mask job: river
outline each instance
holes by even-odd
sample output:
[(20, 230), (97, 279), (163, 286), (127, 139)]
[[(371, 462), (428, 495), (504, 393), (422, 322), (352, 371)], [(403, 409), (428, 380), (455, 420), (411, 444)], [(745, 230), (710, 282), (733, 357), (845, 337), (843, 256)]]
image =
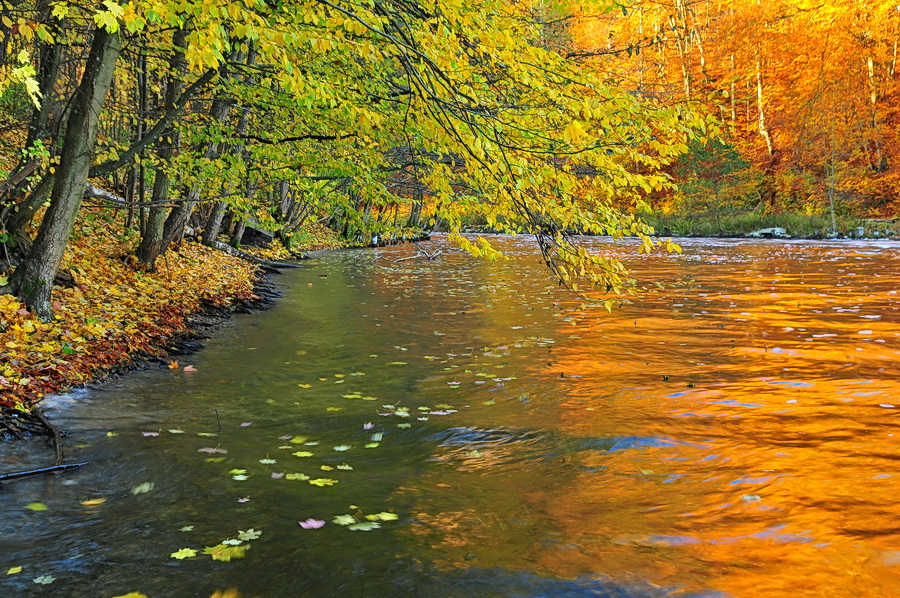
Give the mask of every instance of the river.
[[(684, 254), (638, 256), (630, 244), (590, 239), (593, 249), (621, 255), (648, 291), (613, 312), (587, 308), (552, 281), (529, 237), (495, 239), (513, 260), (491, 262), (470, 258), (438, 237), (427, 246), (444, 250), (436, 260), (411, 259), (413, 246), (317, 253), (306, 268), (278, 276), (285, 297), (268, 312), (233, 319), (195, 355), (180, 359), (179, 369), (152, 369), (49, 399), (55, 421), (66, 430), (67, 461), (91, 461), (81, 470), (0, 485), (4, 516), (0, 544), (0, 596), (111, 597), (136, 592), (152, 597), (463, 596), (757, 597), (900, 596), (900, 482), (898, 441), (900, 317), (896, 274), (900, 269), (900, 243), (684, 240)], [(38, 441), (0, 445), (0, 472), (22, 469), (52, 454)]]

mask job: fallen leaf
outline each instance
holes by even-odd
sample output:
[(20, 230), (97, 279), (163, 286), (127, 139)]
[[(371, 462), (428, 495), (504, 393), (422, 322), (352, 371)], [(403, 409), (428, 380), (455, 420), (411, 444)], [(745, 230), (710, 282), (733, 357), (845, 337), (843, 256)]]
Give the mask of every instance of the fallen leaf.
[(354, 516), (347, 514), (335, 516), (332, 521), (336, 524), (344, 526), (353, 524), (358, 522)]
[(141, 434), (145, 437), (155, 437), (159, 436), (159, 432), (153, 432), (145, 431)]
[(399, 518), (397, 514), (389, 512), (382, 512), (380, 513), (367, 515), (366, 518), (371, 521), (389, 521), (396, 520)]
[(310, 384), (298, 384), (298, 386), (299, 388), (308, 389), (312, 387), (312, 385)]
[(170, 558), (173, 558), (179, 560), (196, 556), (197, 554), (197, 550), (190, 548), (183, 548), (175, 552), (171, 553)]
[(36, 578), (31, 581), (36, 584), (45, 585), (53, 583), (56, 578), (51, 575), (44, 575)]
[(183, 368), (183, 372), (188, 373), (197, 372), (198, 370), (192, 365), (188, 365)]
[(239, 426), (243, 427), (247, 427), (251, 425), (253, 423), (251, 422), (243, 422), (239, 424), (241, 425)]
[(265, 464), (273, 464), (277, 463), (277, 460), (268, 458), (264, 459), (260, 459), (258, 463)]
[(213, 454), (217, 453), (226, 454), (229, 452), (225, 449), (208, 447), (200, 448), (197, 452)]
[(348, 464), (341, 464), (336, 466), (337, 469), (342, 470), (353, 470), (353, 467)]
[(262, 531), (251, 528), (245, 531), (239, 531), (238, 536), (241, 540), (247, 541), (257, 539), (262, 536)]
[(9, 575), (15, 574), (20, 572), (24, 569), (23, 568), (22, 566), (14, 566), (16, 567), (11, 567), (7, 572), (6, 574)]
[(348, 450), (353, 447), (350, 445), (337, 445), (339, 446), (334, 446), (333, 449), (334, 451), (343, 452)]
[(348, 529), (354, 531), (369, 531), (380, 528), (380, 523), (372, 521), (363, 522), (354, 524), (348, 526)]
[(239, 503), (246, 503), (250, 501), (250, 498), (248, 497), (241, 497), (243, 498), (238, 498), (237, 501)]
[(25, 506), (25, 508), (36, 511), (44, 511), (48, 509), (47, 505), (42, 503), (36, 502), (35, 503), (31, 503)]
[(298, 451), (291, 454), (295, 456), (303, 458), (304, 457), (311, 457), (314, 455), (312, 452), (306, 451)]
[(184, 526), (180, 528), (179, 527), (179, 531), (184, 532), (188, 532), (193, 530), (194, 528), (193, 524), (188, 526)]
[(206, 554), (211, 555), (213, 560), (227, 562), (231, 561), (233, 559), (243, 558), (250, 547), (249, 545), (229, 546), (222, 544), (211, 547), (205, 547), (203, 553)]
[(319, 520), (312, 518), (306, 519), (308, 520), (298, 522), (299, 526), (304, 529), (318, 529), (324, 526), (327, 523), (323, 520)]
[(338, 483), (338, 480), (327, 478), (318, 478), (309, 480), (309, 484), (321, 487), (330, 486)]
[(170, 369), (178, 369), (179, 365), (177, 361), (173, 360), (171, 360), (168, 365), (169, 370)]
[(147, 493), (151, 491), (156, 485), (152, 482), (146, 482), (133, 487), (131, 492), (133, 495), (137, 495)]
[(104, 503), (109, 499), (105, 498), (98, 498), (94, 499), (90, 499), (86, 500), (80, 502), (81, 505), (87, 507), (97, 506)]
[(289, 473), (284, 477), (288, 480), (296, 480), (305, 481), (311, 479), (307, 475), (300, 473)]

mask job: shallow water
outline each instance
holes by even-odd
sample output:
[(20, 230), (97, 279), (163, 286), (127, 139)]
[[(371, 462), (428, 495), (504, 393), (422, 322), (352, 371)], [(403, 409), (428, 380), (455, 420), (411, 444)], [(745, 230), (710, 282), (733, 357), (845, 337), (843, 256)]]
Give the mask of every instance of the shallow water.
[[(232, 588), (245, 597), (340, 596), (734, 596), (900, 596), (900, 486), (896, 421), (898, 413), (898, 243), (685, 241), (683, 255), (636, 256), (627, 246), (590, 241), (599, 250), (621, 253), (642, 281), (662, 281), (668, 289), (643, 295), (614, 313), (581, 309), (577, 300), (551, 283), (529, 238), (499, 238), (515, 261), (481, 262), (437, 241), (444, 251), (436, 261), (408, 260), (412, 246), (316, 255), (309, 268), (278, 276), (286, 297), (268, 313), (236, 318), (199, 353), (180, 362), (196, 366), (197, 373), (166, 369), (139, 372), (113, 382), (52, 399), (56, 421), (68, 431), (67, 460), (92, 462), (80, 471), (0, 485), (4, 517), (0, 547), (0, 596), (115, 596), (141, 591), (152, 598), (205, 596)], [(0, 472), (22, 469), (52, 455), (37, 442), (0, 445)], [(201, 551), (250, 529), (262, 532), (239, 561), (217, 562)], [(384, 511), (398, 516), (367, 532), (336, 524), (335, 516), (352, 515), (359, 524)], [(278, 474), (300, 474), (337, 481), (323, 487)], [(169, 556), (184, 547), (201, 552), (182, 561)], [(328, 522), (320, 530), (299, 527), (309, 517)], [(107, 498), (102, 505), (82, 506), (81, 500)], [(24, 508), (35, 501), (48, 506), (43, 512)]]

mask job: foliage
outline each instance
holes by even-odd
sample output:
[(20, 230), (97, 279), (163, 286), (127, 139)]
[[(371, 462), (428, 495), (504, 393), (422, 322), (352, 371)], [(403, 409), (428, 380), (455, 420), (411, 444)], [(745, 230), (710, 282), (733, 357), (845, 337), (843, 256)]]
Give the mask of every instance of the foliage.
[(137, 357), (163, 354), (173, 338), (188, 331), (186, 317), (208, 304), (226, 308), (233, 300), (251, 298), (254, 268), (241, 260), (190, 242), (168, 255), (158, 273), (135, 272), (123, 258), (132, 246), (111, 233), (107, 222), (83, 219), (76, 229), (75, 241), (67, 251), (65, 263), (75, 276), (75, 288), (57, 290), (54, 322), (42, 323), (10, 295), (0, 295), (0, 392), (3, 404), (12, 406), (21, 401), (33, 401), (48, 392), (85, 383)]

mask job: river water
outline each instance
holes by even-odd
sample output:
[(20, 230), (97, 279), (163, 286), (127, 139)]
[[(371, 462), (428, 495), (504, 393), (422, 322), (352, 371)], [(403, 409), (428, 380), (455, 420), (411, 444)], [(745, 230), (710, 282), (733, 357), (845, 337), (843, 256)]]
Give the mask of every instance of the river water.
[[(235, 318), (199, 353), (180, 361), (198, 370), (155, 369), (51, 399), (55, 420), (68, 431), (67, 460), (92, 462), (81, 470), (1, 485), (0, 596), (109, 597), (139, 592), (151, 597), (440, 596), (521, 596), (860, 597), (900, 595), (900, 482), (898, 440), (900, 319), (897, 280), (900, 244), (686, 240), (683, 255), (637, 256), (633, 246), (591, 240), (594, 249), (621, 255), (650, 290), (612, 313), (581, 307), (577, 299), (553, 283), (529, 237), (496, 239), (513, 260), (489, 262), (463, 255), (440, 237), (426, 245), (444, 250), (436, 260), (411, 259), (413, 246), (322, 253), (301, 269), (278, 276), (285, 298), (269, 312)], [(13, 471), (53, 457), (37, 441), (0, 445), (0, 471)], [(202, 552), (213, 547), (227, 563)]]

